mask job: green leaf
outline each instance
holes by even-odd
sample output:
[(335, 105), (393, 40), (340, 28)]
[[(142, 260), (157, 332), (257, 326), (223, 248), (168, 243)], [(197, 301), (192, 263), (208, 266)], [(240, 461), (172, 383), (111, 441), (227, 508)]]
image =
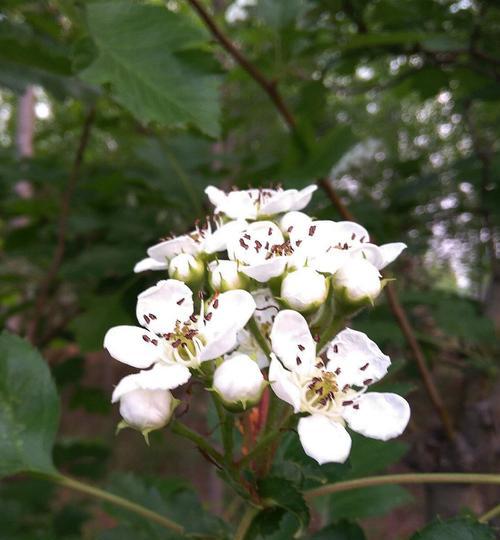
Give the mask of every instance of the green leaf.
[(48, 366), (36, 349), (19, 337), (3, 332), (0, 336), (0, 477), (26, 471), (52, 473), (56, 472), (52, 460), (52, 448), (59, 421), (59, 399)]
[(496, 536), (493, 530), (485, 524), (482, 524), (471, 518), (467, 517), (458, 517), (446, 521), (436, 520), (421, 531), (414, 534), (410, 540), (494, 540)]
[(382, 515), (397, 507), (410, 503), (413, 499), (407, 490), (397, 485), (389, 485), (385, 486), (375, 486), (351, 490), (332, 494), (329, 501), (330, 509), (330, 518), (334, 520), (343, 519), (358, 519)]
[(203, 50), (207, 41), (206, 33), (183, 14), (170, 11), (159, 5), (143, 5), (128, 0), (93, 2), (87, 6), (88, 28), (99, 52), (97, 59), (81, 73), (82, 77), (91, 82), (101, 84), (110, 83), (114, 97), (140, 121), (154, 121), (173, 126), (193, 125), (209, 135), (216, 137), (219, 131), (218, 79), (211, 64), (212, 56)]
[(294, 514), (302, 525), (306, 527), (309, 522), (309, 513), (308, 508), (301, 493), (297, 489), (292, 482), (287, 479), (278, 477), (269, 477), (259, 481), (258, 486), (260, 496), (268, 502), (285, 509)]
[(310, 538), (310, 540), (365, 540), (365, 536), (362, 529), (356, 524), (346, 521), (342, 521), (338, 523), (329, 525), (314, 534)]

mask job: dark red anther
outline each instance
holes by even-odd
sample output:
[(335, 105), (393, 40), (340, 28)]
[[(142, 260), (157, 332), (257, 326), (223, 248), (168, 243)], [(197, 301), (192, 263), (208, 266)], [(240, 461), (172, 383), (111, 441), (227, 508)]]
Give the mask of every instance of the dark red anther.
[(297, 240), (296, 242), (296, 246), (299, 247), (301, 245), (302, 241), (303, 240)]
[(315, 334), (313, 337), (313, 339), (317, 344), (320, 340), (320, 336), (319, 334)]
[(293, 226), (289, 226), (291, 227), (288, 227), (287, 231), (288, 233), (292, 232), (293, 228)]
[(359, 409), (359, 404), (355, 404), (354, 406), (353, 404), (353, 408), (357, 410)]
[(153, 345), (157, 346), (158, 344), (158, 340), (156, 339), (152, 339), (151, 342)]
[(367, 379), (363, 381), (363, 385), (370, 385), (368, 384), (372, 383), (373, 379)]
[(313, 236), (315, 232), (316, 228), (315, 224), (314, 226), (313, 224), (311, 227), (310, 225), (309, 232), (309, 236)]
[(212, 312), (210, 312), (205, 315), (205, 320), (210, 321), (212, 317)]
[(219, 300), (217, 298), (213, 301), (213, 305), (212, 303), (214, 309), (217, 309), (219, 305)]
[(353, 404), (353, 401), (352, 400), (346, 400), (348, 401), (344, 401), (343, 400), (342, 405), (345, 406)]
[(298, 348), (300, 351), (304, 351), (305, 349), (305, 347), (303, 345), (299, 344), (298, 343)]
[(151, 313), (149, 313), (149, 317), (151, 320), (155, 320), (157, 319), (156, 315), (155, 315)]
[(337, 375), (339, 375), (341, 373), (341, 369), (340, 367), (336, 367), (338, 368), (333, 372)]
[(180, 346), (182, 342), (180, 339), (178, 339), (172, 343), (172, 347), (176, 348)]
[(297, 365), (299, 365), (303, 362), (302, 361), (297, 355), (296, 360)]
[(185, 300), (185, 298), (182, 298), (176, 302), (178, 304), (176, 305), (181, 305)]
[(272, 228), (270, 227), (269, 226), (268, 232), (268, 236), (271, 236), (273, 232)]
[(145, 317), (143, 317), (147, 325), (148, 324), (150, 323), (150, 318), (146, 315), (143, 316)]
[(142, 337), (145, 342), (149, 342), (150, 340), (150, 339), (148, 335), (143, 335)]
[(362, 371), (366, 370), (369, 365), (368, 361), (367, 363), (359, 368)]
[(333, 351), (334, 353), (338, 353), (338, 345), (335, 344), (333, 347)]
[(351, 237), (351, 240), (354, 240), (356, 236), (356, 235), (354, 232)]
[(192, 322), (195, 323), (197, 322), (197, 316), (195, 314), (191, 314), (193, 315), (189, 315), (191, 316), (189, 317)]
[(239, 242), (242, 248), (243, 247), (246, 251), (248, 248), (248, 244), (246, 244), (244, 240), (241, 237), (239, 241)]

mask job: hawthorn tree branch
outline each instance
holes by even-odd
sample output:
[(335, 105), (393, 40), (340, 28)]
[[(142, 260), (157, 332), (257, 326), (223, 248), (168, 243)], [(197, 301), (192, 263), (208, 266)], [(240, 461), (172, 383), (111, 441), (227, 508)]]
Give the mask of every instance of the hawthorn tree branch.
[[(288, 107), (279, 91), (275, 82), (268, 80), (262, 72), (243, 55), (223, 32), (211, 16), (198, 0), (187, 0), (200, 17), (215, 38), (226, 51), (250, 76), (267, 94), (281, 115), (283, 119), (295, 138), (302, 140), (297, 130), (297, 124), (294, 116)], [(434, 407), (438, 413), (448, 438), (452, 441), (454, 440), (454, 432), (451, 420), (428, 367), (425, 358), (406, 313), (400, 303), (394, 288), (389, 283), (385, 288), (390, 308), (404, 336), (417, 364), (424, 385)], [(354, 216), (343, 202), (327, 178), (322, 178), (317, 181), (341, 216), (346, 220), (355, 221)]]
[(57, 234), (57, 241), (50, 265), (40, 285), (36, 294), (33, 316), (28, 326), (27, 337), (33, 344), (37, 345), (39, 326), (45, 312), (45, 308), (50, 295), (50, 291), (55, 281), (64, 257), (66, 245), (68, 220), (71, 208), (71, 203), (78, 179), (79, 179), (81, 167), (86, 149), (89, 141), (91, 129), (94, 122), (96, 109), (94, 104), (87, 113), (82, 128), (77, 149), (65, 189), (61, 195), (59, 219)]

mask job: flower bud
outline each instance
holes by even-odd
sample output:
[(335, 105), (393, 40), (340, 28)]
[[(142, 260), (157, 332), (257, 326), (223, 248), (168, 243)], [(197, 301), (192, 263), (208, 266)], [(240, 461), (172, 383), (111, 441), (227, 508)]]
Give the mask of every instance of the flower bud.
[(326, 279), (323, 275), (308, 267), (304, 267), (287, 274), (282, 283), (280, 296), (289, 308), (303, 313), (312, 311), (318, 308), (326, 301), (328, 294), (328, 283)]
[(238, 271), (238, 264), (234, 261), (223, 260), (219, 261), (212, 261), (209, 265), (209, 281), (212, 288), (216, 291), (222, 291), (222, 292), (235, 289), (244, 289), (247, 284), (248, 280), (245, 276)]
[(239, 412), (258, 403), (266, 386), (266, 382), (256, 362), (248, 356), (244, 354), (237, 354), (227, 359), (215, 369), (213, 380), (213, 388), (222, 400), (226, 408), (235, 412)]
[(125, 424), (118, 427), (128, 426), (142, 432), (146, 439), (149, 432), (163, 427), (168, 423), (177, 404), (170, 391), (164, 390), (137, 389), (121, 395), (120, 402), (120, 412)]
[(172, 258), (169, 265), (169, 274), (170, 278), (178, 280), (188, 284), (195, 285), (200, 283), (203, 279), (205, 270), (203, 262), (198, 259), (191, 254), (181, 253)]
[(382, 289), (380, 274), (376, 267), (367, 260), (359, 258), (351, 258), (335, 273), (332, 279), (334, 293), (341, 302), (347, 304), (357, 307), (367, 303), (373, 303), (380, 293)]

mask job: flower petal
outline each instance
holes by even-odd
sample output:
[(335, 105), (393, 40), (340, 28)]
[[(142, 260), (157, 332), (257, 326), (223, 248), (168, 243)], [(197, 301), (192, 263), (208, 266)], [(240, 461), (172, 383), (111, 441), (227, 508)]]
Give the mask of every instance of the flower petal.
[(257, 215), (254, 197), (258, 200), (258, 190), (234, 191), (226, 193), (213, 186), (209, 186), (204, 190), (211, 202), (215, 207), (215, 213), (222, 213), (233, 219), (239, 218), (244, 219), (255, 219)]
[(138, 389), (151, 390), (168, 390), (176, 388), (187, 382), (191, 375), (188, 368), (179, 364), (172, 364), (168, 365), (159, 363), (149, 370), (145, 370), (138, 373), (126, 376), (119, 383), (114, 390), (112, 397), (112, 403), (116, 402), (125, 394)]
[(384, 261), (383, 254), (379, 246), (369, 243), (361, 243), (350, 250), (348, 252), (351, 256), (356, 257), (361, 257), (371, 263), (375, 268), (380, 269), (384, 266)]
[(410, 408), (408, 402), (399, 395), (391, 393), (379, 393), (374, 392), (364, 394), (357, 399), (355, 403), (359, 408), (356, 409), (352, 406), (345, 407), (342, 415), (348, 423), (350, 428), (362, 435), (384, 441), (401, 435), (407, 426), (410, 416)]
[(154, 333), (167, 333), (172, 331), (175, 327), (176, 321), (185, 322), (193, 312), (193, 307), (192, 292), (183, 282), (173, 279), (159, 281), (155, 286), (151, 287), (139, 294), (136, 311), (138, 321)]
[(258, 221), (251, 224), (238, 235), (232, 238), (228, 243), (227, 249), (230, 259), (239, 261), (244, 264), (251, 265), (260, 263), (265, 261), (271, 252), (272, 246), (283, 244), (284, 240), (283, 234), (277, 225), (270, 221)]
[(299, 191), (292, 206), (289, 210), (301, 210), (307, 206), (311, 202), (312, 194), (318, 189), (318, 185), (311, 185), (306, 187)]
[(337, 226), (336, 235), (337, 233), (336, 241), (342, 244), (346, 243), (350, 246), (354, 243), (365, 242), (369, 242), (370, 237), (368, 231), (363, 227), (357, 223), (350, 221), (341, 221), (337, 222)]
[(308, 373), (314, 365), (316, 354), (316, 345), (312, 337), (307, 323), (303, 316), (297, 312), (292, 310), (283, 310), (277, 314), (273, 326), (270, 336), (273, 351), (276, 355), (288, 369), (302, 373)]
[(399, 242), (390, 243), (379, 246), (379, 250), (382, 252), (383, 264), (379, 268), (379, 270), (383, 268), (394, 261), (401, 253), (407, 247), (405, 243)]
[(337, 381), (340, 386), (348, 385), (366, 386), (383, 378), (391, 364), (389, 356), (382, 353), (377, 344), (368, 338), (364, 333), (347, 328), (337, 335), (329, 344), (326, 353), (329, 360), (327, 367), (329, 371), (337, 373)]
[(168, 264), (165, 262), (160, 262), (152, 258), (148, 257), (143, 259), (134, 265), (134, 273), (139, 273), (144, 271), (153, 270), (163, 270), (168, 268)]
[(272, 352), (271, 355), (271, 361), (269, 371), (269, 380), (273, 391), (280, 399), (290, 404), (294, 408), (294, 412), (296, 413), (300, 412), (301, 394), (299, 386), (293, 382), (293, 376), (291, 372), (284, 369), (281, 363)]
[(212, 302), (205, 316), (205, 326), (202, 331), (207, 343), (200, 356), (201, 361), (213, 359), (226, 353), (236, 346), (237, 342), (237, 334), (246, 324), (252, 315), (256, 307), (255, 302), (251, 294), (243, 290), (233, 290), (220, 294), (217, 298), (217, 308), (214, 308), (214, 303)]
[(271, 279), (279, 276), (283, 274), (289, 261), (289, 257), (283, 256), (277, 256), (279, 257), (274, 257), (259, 263), (246, 266), (243, 265), (239, 267), (239, 270), (246, 275), (260, 283), (266, 283)]
[(234, 220), (227, 223), (218, 228), (206, 236), (202, 243), (202, 251), (210, 254), (226, 250), (229, 241), (233, 238), (239, 235), (240, 232), (248, 226), (247, 222), (241, 218), (237, 220)]
[(340, 423), (330, 420), (325, 416), (318, 414), (313, 415), (301, 418), (298, 423), (298, 432), (302, 446), (306, 454), (317, 461), (320, 465), (326, 463), (344, 463), (349, 455), (351, 447), (351, 439), (345, 428)]
[(283, 233), (289, 235), (291, 239), (297, 234), (299, 238), (303, 236), (306, 230), (310, 225), (312, 221), (312, 218), (306, 214), (302, 212), (296, 211), (290, 211), (283, 215), (279, 222), (280, 229)]
[[(137, 368), (147, 368), (162, 358), (162, 347), (153, 345), (152, 340), (157, 338), (156, 335), (142, 328), (134, 326), (121, 325), (109, 329), (106, 334), (104, 340), (104, 347), (114, 359)], [(142, 337), (147, 336), (147, 341)]]
[(292, 209), (298, 194), (297, 190), (285, 190), (276, 192), (262, 204), (259, 210), (259, 216), (271, 216), (275, 214), (286, 212)]
[(195, 255), (199, 252), (200, 248), (198, 243), (188, 235), (183, 235), (169, 240), (164, 241), (152, 246), (147, 250), (147, 254), (152, 258), (160, 262), (168, 261), (178, 254), (185, 253)]

